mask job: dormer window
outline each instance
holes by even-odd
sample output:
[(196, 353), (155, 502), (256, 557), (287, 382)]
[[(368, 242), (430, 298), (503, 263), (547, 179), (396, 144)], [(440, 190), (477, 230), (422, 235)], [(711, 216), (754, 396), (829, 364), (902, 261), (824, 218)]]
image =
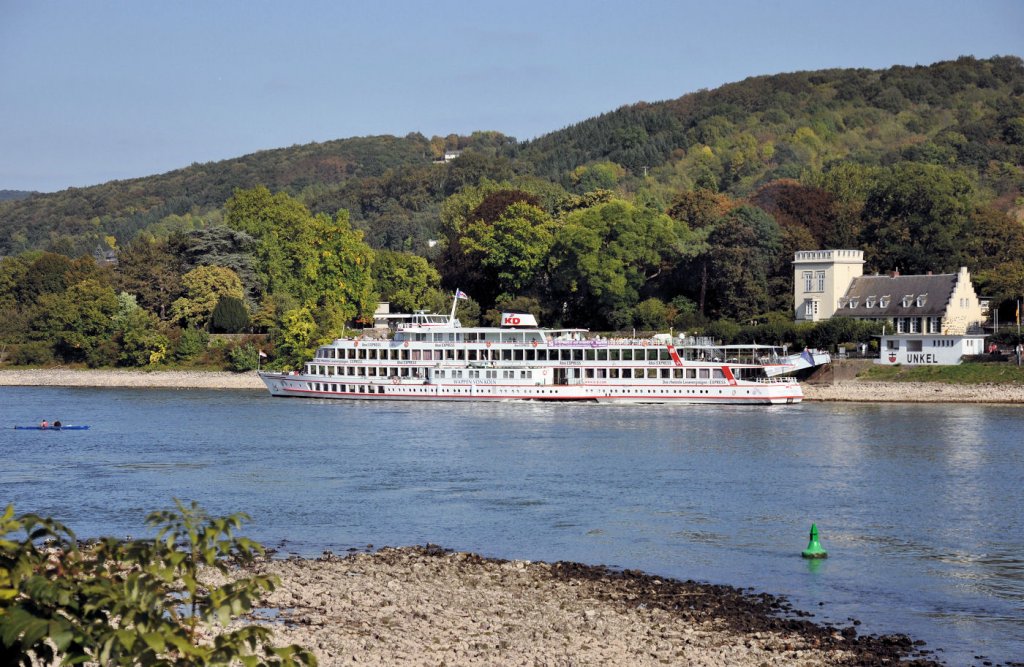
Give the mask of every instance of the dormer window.
[(848, 299), (845, 297), (840, 297), (837, 304), (839, 309), (846, 307), (848, 303)]
[(916, 305), (918, 307), (923, 307), (927, 300), (927, 294), (922, 294), (917, 296)]
[(855, 297), (850, 299), (849, 304), (849, 308), (853, 309), (857, 307), (859, 303), (859, 299)]
[(880, 298), (879, 307), (882, 308), (887, 308), (889, 305), (891, 299), (890, 295), (885, 295)]
[(865, 306), (868, 308), (874, 308), (876, 303), (876, 297), (874, 296), (869, 296), (866, 300)]
[(914, 295), (908, 294), (903, 297), (902, 301), (902, 305), (904, 308), (908, 307), (912, 304), (914, 299)]

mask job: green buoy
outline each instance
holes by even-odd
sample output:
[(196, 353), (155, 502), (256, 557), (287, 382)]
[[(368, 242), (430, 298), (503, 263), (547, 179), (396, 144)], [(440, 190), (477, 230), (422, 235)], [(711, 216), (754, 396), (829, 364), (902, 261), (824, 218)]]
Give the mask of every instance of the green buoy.
[(801, 553), (802, 557), (810, 559), (814, 559), (827, 558), (827, 552), (820, 546), (818, 530), (816, 524), (812, 524), (810, 531), (810, 540), (807, 549)]

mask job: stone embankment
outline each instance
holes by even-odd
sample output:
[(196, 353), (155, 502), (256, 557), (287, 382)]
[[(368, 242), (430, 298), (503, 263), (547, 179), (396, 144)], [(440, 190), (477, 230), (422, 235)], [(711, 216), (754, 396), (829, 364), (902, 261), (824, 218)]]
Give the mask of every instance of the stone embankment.
[(941, 402), (958, 403), (1003, 403), (1024, 404), (1024, 386), (1012, 385), (981, 384), (977, 385), (933, 383), (881, 382), (850, 380), (829, 384), (802, 384), (806, 401), (818, 401), (921, 403)]
[[(318, 560), (268, 560), (255, 566), (260, 573), (280, 576), (282, 584), (265, 602), (277, 643), (298, 643), (316, 652), (320, 665), (632, 665), (759, 666), (894, 665), (919, 648), (907, 636), (859, 636), (853, 624), (842, 628), (813, 623), (783, 599), (724, 586), (669, 580), (630, 570), (621, 572), (578, 564), (494, 560), (429, 546), (382, 550), (373, 554), (357, 553), (341, 558), (328, 554)], [(903, 664), (934, 665), (924, 653)]]

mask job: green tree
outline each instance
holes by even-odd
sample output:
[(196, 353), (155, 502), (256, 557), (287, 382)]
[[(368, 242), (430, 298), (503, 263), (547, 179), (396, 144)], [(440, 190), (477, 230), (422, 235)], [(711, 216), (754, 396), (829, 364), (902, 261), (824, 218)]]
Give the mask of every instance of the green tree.
[(88, 279), (76, 284), (59, 294), (45, 294), (40, 296), (30, 323), (31, 334), (33, 338), (51, 343), (56, 353), (66, 361), (73, 362), (87, 361), (91, 366), (115, 362), (117, 358), (117, 346), (113, 343), (114, 325), (114, 316), (118, 312), (119, 302), (112, 288), (94, 279)]
[[(371, 318), (374, 308), (371, 270), (374, 254), (363, 239), (362, 231), (352, 229), (347, 211), (341, 210), (333, 217), (322, 213), (314, 216), (301, 203), (284, 193), (273, 195), (264, 186), (249, 190), (238, 190), (227, 204), (227, 223), (233, 228), (244, 232), (256, 239), (257, 272), (270, 295), (294, 302), (315, 316), (315, 329), (309, 344), (290, 349), (312, 349), (318, 340), (327, 340), (339, 334), (346, 321)], [(278, 321), (279, 329), (288, 330), (292, 324)]]
[(707, 306), (713, 314), (740, 320), (770, 310), (769, 279), (782, 247), (781, 232), (772, 217), (756, 207), (745, 205), (729, 211), (710, 233), (706, 255), (709, 271)]
[(192, 327), (205, 327), (221, 298), (232, 297), (240, 300), (243, 296), (243, 290), (240, 278), (233, 270), (224, 267), (212, 266), (201, 266), (186, 273), (182, 278), (185, 295), (174, 302), (171, 311), (174, 318)]
[(553, 237), (550, 230), (551, 220), (549, 215), (534, 205), (523, 202), (514, 202), (506, 207), (498, 219), (491, 223), (481, 220), (468, 224), (461, 244), (466, 261), (480, 266), (489, 280), (467, 285), (467, 289), (472, 290), (476, 298), (486, 304), (492, 304), (499, 299), (507, 299), (519, 295), (531, 283), (537, 279), (537, 274), (551, 247)]
[(372, 269), (372, 280), (382, 301), (388, 301), (397, 312), (413, 312), (418, 309), (426, 309), (432, 292), (440, 288), (440, 274), (422, 257), (409, 253), (383, 250), (376, 253)]
[(120, 345), (119, 364), (127, 366), (142, 366), (159, 364), (167, 357), (170, 347), (170, 340), (160, 330), (160, 322), (154, 314), (142, 308), (137, 304), (135, 296), (121, 291), (118, 295), (118, 310), (113, 319), (113, 327), (116, 339)]
[(118, 261), (115, 273), (116, 289), (136, 295), (140, 305), (156, 314), (161, 320), (169, 319), (174, 300), (181, 296), (183, 289), (181, 279), (183, 268), (181, 261), (169, 251), (166, 242), (139, 238), (118, 251)]
[(243, 300), (235, 297), (225, 295), (220, 297), (210, 319), (210, 330), (214, 332), (239, 333), (248, 328), (250, 320), (248, 310)]
[(687, 227), (654, 210), (637, 207), (620, 199), (573, 211), (556, 221), (549, 265), (551, 300), (559, 306), (562, 321), (601, 327), (624, 328), (632, 322), (632, 308), (639, 302), (641, 291), (682, 256), (692, 239)]
[(897, 269), (906, 274), (922, 274), (928, 271), (955, 272), (964, 262), (962, 247), (969, 214), (974, 208), (974, 190), (970, 182), (963, 174), (936, 165), (912, 164), (895, 165), (885, 171), (867, 197), (862, 214), (863, 228), (860, 238), (867, 264), (877, 270)]

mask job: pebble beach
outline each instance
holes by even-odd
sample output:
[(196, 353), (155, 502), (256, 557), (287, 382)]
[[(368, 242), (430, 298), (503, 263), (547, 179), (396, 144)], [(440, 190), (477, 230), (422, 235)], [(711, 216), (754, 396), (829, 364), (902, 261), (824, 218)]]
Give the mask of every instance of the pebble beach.
[(469, 553), (450, 552), (431, 545), (351, 554), (342, 559), (329, 553), (316, 560), (291, 559), (263, 561), (256, 566), (257, 573), (278, 575), (282, 584), (262, 603), (270, 613), (277, 643), (296, 643), (312, 649), (323, 667), (357, 664), (390, 665), (685, 665), (715, 667), (882, 665), (908, 664), (921, 666), (937, 664), (905, 635), (859, 636), (854, 623), (842, 628), (813, 623), (782, 599), (725, 586), (660, 578), (635, 571), (615, 571), (599, 566), (490, 559)]

